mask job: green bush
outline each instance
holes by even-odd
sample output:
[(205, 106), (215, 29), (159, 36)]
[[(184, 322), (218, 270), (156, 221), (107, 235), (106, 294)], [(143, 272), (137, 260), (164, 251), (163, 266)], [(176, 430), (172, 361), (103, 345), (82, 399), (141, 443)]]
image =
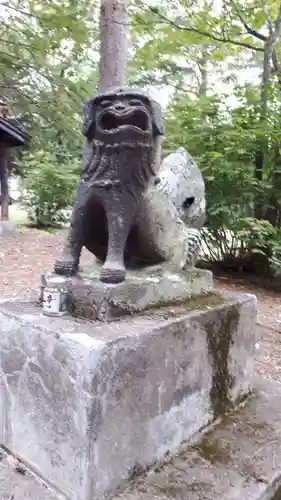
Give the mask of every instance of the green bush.
[[(259, 274), (281, 272), (281, 182), (277, 182), (280, 176), (280, 148), (281, 138), (279, 113), (272, 112), (270, 124), (262, 130), (258, 114), (256, 89), (247, 89), (239, 94), (240, 102), (234, 109), (222, 104), (222, 99), (216, 97), (193, 100), (184, 97), (173, 104), (169, 113), (165, 147), (168, 151), (180, 146), (184, 147), (195, 159), (204, 176), (206, 186), (207, 206), (207, 218), (206, 227), (203, 232), (204, 246), (204, 259), (214, 264), (219, 263), (225, 266), (250, 271)], [(270, 138), (266, 166), (261, 180), (256, 177), (256, 158), (260, 150), (260, 139), (265, 136)], [(257, 200), (262, 203), (264, 220), (257, 220), (255, 210)]]
[(249, 272), (259, 275), (275, 276), (280, 275), (281, 267), (281, 230), (273, 226), (270, 222), (253, 218), (241, 218), (234, 229), (228, 230), (222, 227), (210, 230), (205, 227), (203, 231), (204, 261), (213, 264), (218, 264), (227, 269), (232, 269)]
[(72, 164), (64, 162), (59, 162), (55, 153), (48, 151), (38, 150), (33, 152), (29, 152), (25, 154), (22, 160), (22, 164), (24, 175), (23, 193), (22, 200), (27, 212), (30, 222), (37, 227), (55, 227), (62, 224), (66, 221), (67, 216), (65, 211), (70, 208), (73, 203), (78, 177), (77, 172), (78, 168), (77, 163)]

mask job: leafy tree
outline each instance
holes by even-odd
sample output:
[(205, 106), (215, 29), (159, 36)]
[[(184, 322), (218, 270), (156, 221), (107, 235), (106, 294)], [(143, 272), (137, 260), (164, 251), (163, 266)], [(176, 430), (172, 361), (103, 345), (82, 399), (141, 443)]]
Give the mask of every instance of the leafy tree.
[(1, 20), (0, 85), (0, 92), (6, 96), (17, 109), (16, 114), (21, 116), (22, 120), (31, 132), (35, 141), (44, 139), (44, 130), (51, 127), (56, 130), (71, 143), (76, 142), (79, 135), (75, 129), (80, 126), (81, 102), (92, 88), (95, 79), (96, 65), (93, 59), (97, 43), (96, 28), (94, 21), (96, 9), (95, 3), (87, 0), (54, 2), (13, 0), (10, 2), (0, 1)]
[[(208, 198), (208, 229), (206, 243), (212, 243), (208, 250), (218, 250), (213, 260), (221, 259), (231, 255), (237, 259), (253, 253), (253, 242), (257, 241), (256, 236), (251, 239), (248, 234), (263, 235), (259, 243), (257, 255), (264, 254), (264, 271), (278, 252), (272, 242), (274, 238), (279, 241), (281, 194), (280, 169), (280, 95), (281, 85), (279, 59), (281, 55), (280, 35), (281, 13), (280, 2), (227, 0), (220, 7), (213, 1), (176, 0), (172, 2), (148, 2), (137, 1), (133, 19), (135, 59), (131, 68), (132, 80), (137, 70), (140, 80), (144, 79), (147, 85), (156, 86), (170, 85), (171, 97), (166, 144), (166, 150), (182, 145), (187, 148), (196, 158), (205, 175)], [(241, 88), (241, 74), (243, 79), (247, 67), (255, 70), (256, 81)], [(262, 218), (267, 220), (264, 227)], [(263, 237), (268, 230), (268, 238)], [(228, 88), (231, 95), (225, 93)], [(244, 232), (248, 236), (243, 240)]]
[[(277, 224), (259, 222), (255, 218), (255, 201), (258, 195), (264, 202), (265, 206), (269, 207), (273, 190), (280, 194), (280, 187), (275, 184), (276, 173), (275, 159), (276, 155), (275, 146), (281, 141), (279, 107), (276, 108), (276, 116), (272, 112), (271, 129), (262, 130), (260, 119), (256, 112), (256, 106), (259, 101), (259, 89), (250, 86), (247, 90), (236, 88), (236, 95), (240, 102), (236, 107), (221, 106), (222, 96), (204, 97), (199, 101), (184, 97), (171, 107), (167, 124), (166, 149), (170, 150), (180, 145), (186, 148), (195, 158), (204, 175), (207, 190), (208, 214), (207, 225), (208, 231), (204, 232), (205, 246), (208, 250), (206, 257), (212, 261), (224, 261), (225, 265), (241, 267), (258, 272), (268, 272), (273, 260), (276, 269), (277, 244), (274, 247), (274, 253), (271, 247), (275, 235), (280, 246), (280, 230)], [(260, 147), (260, 139), (266, 132), (271, 138), (267, 167), (262, 182), (255, 177), (255, 159)], [(269, 238), (264, 238), (267, 230)], [(278, 214), (280, 219), (280, 204)], [(260, 239), (256, 236), (260, 233)]]
[[(16, 115), (31, 135), (32, 140), (28, 147), (30, 155), (22, 158), (22, 151), (14, 151), (13, 165), (30, 164), (30, 173), (25, 172), (26, 180), (33, 193), (32, 197), (28, 194), (27, 204), (31, 215), (31, 201), (35, 203), (34, 211), (38, 209), (39, 199), (46, 196), (47, 185), (41, 187), (37, 179), (31, 180), (34, 173), (34, 161), (39, 168), (39, 159), (44, 159), (42, 166), (42, 176), (50, 169), (50, 175), (44, 178), (46, 184), (48, 178), (52, 180), (51, 158), (54, 162), (53, 168), (63, 172), (73, 182), (72, 169), (81, 158), (82, 142), (82, 101), (92, 93), (97, 74), (96, 51), (98, 42), (96, 18), (97, 8), (95, 0), (63, 1), (43, 2), (39, 0), (13, 0), (9, 2), (0, 0), (1, 36), (0, 67), (0, 94), (7, 98)], [(65, 205), (69, 203), (68, 190), (63, 189), (60, 196), (65, 196)], [(36, 223), (40, 225), (41, 211)], [(57, 176), (58, 186), (63, 186)], [(21, 173), (20, 169), (16, 167), (17, 173)], [(57, 189), (56, 196), (60, 197)], [(35, 197), (36, 186), (38, 191)]]
[(28, 216), (33, 225), (39, 228), (44, 227), (53, 227), (66, 221), (68, 217), (66, 210), (70, 208), (74, 200), (75, 187), (77, 182), (77, 173), (79, 168), (79, 164), (73, 164), (73, 159), (70, 157), (70, 165), (65, 156), (62, 161), (57, 161), (57, 156), (55, 151), (48, 151), (38, 149), (32, 153), (28, 152), (23, 156), (22, 165), (24, 172), (24, 206), (26, 207)]

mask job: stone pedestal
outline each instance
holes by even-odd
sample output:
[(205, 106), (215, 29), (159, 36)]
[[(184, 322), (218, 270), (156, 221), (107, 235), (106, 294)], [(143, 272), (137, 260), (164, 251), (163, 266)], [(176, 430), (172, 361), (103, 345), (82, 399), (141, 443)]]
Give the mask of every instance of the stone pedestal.
[(168, 452), (175, 453), (182, 442), (187, 441), (199, 431), (225, 412), (230, 407), (237, 405), (252, 389), (254, 350), (254, 328), (256, 316), (256, 299), (250, 295), (220, 296), (210, 295), (193, 301), (191, 312), (185, 304), (152, 310), (145, 314), (124, 318), (109, 324), (76, 319), (66, 316), (58, 318), (46, 317), (35, 304), (24, 301), (1, 301), (0, 313), (0, 443), (22, 459), (60, 493), (72, 500), (100, 500), (109, 492), (113, 490), (137, 468), (145, 466), (162, 457)]
[[(128, 271), (126, 281), (117, 285), (108, 284), (100, 281), (100, 268), (97, 264), (92, 271), (87, 269), (76, 276), (65, 279), (65, 286), (68, 292), (68, 311), (74, 316), (87, 319), (108, 322), (113, 321), (125, 315), (131, 315), (155, 308), (183, 303), (191, 298), (210, 293), (213, 287), (213, 279), (211, 271), (198, 269), (189, 269), (178, 272), (164, 266), (153, 266), (137, 271)], [(51, 273), (45, 276), (46, 282), (55, 275)]]
[(125, 488), (112, 497), (111, 500), (233, 500), (281, 500), (281, 426), (280, 422), (281, 384), (277, 381), (259, 376), (255, 381), (255, 394), (239, 411), (230, 413), (221, 423), (204, 436), (192, 446), (183, 447), (179, 456), (167, 458), (164, 467), (157, 463), (145, 474), (140, 475), (127, 483)]

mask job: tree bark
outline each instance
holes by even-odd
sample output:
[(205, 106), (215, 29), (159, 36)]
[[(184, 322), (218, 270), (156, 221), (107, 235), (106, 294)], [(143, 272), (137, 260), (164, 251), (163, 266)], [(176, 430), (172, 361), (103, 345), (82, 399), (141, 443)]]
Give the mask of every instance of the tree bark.
[(202, 56), (198, 62), (198, 65), (201, 76), (201, 82), (200, 84), (198, 93), (199, 97), (202, 97), (207, 95), (208, 85), (208, 72), (207, 67), (209, 59), (208, 54), (208, 46), (206, 46), (203, 51)]
[(100, 19), (100, 53), (99, 76), (99, 92), (103, 92), (114, 87), (124, 87), (126, 84), (128, 51), (128, 43), (129, 21), (128, 6), (129, 0), (101, 0)]
[(9, 196), (8, 173), (8, 149), (5, 144), (0, 142), (0, 176), (1, 198), (1, 220), (4, 221), (9, 220)]
[[(263, 67), (261, 91), (261, 123), (265, 131), (266, 130), (268, 115), (268, 108), (269, 88), (272, 70), (272, 60), (274, 65), (275, 49), (275, 45), (280, 36), (281, 26), (281, 6), (280, 6), (274, 29), (273, 28), (270, 22), (270, 35), (266, 40), (264, 46), (264, 52)], [(257, 152), (256, 157), (256, 166), (255, 171), (256, 179), (260, 181), (263, 179), (263, 172), (267, 164), (268, 146), (268, 140), (265, 135), (261, 140), (260, 147), (260, 151)], [(255, 207), (255, 214), (256, 218), (261, 219), (265, 216), (264, 212), (263, 201), (260, 196), (257, 196)]]
[[(261, 90), (261, 124), (264, 130), (266, 129), (267, 117), (268, 111), (268, 107), (269, 87), (271, 75), (271, 64), (273, 48), (273, 44), (270, 37), (265, 43), (264, 49), (263, 68)], [(262, 181), (263, 177), (263, 172), (265, 168), (267, 160), (268, 146), (268, 142), (267, 137), (261, 137), (259, 151), (256, 152), (255, 163), (255, 176), (258, 181)], [(264, 207), (263, 196), (257, 195), (255, 203), (255, 217), (258, 219), (262, 219), (264, 215)]]

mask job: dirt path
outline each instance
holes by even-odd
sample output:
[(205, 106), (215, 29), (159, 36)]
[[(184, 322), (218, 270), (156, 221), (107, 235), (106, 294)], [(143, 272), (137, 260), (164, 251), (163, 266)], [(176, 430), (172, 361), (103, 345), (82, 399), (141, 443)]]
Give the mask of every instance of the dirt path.
[(214, 279), (214, 285), (216, 289), (221, 291), (246, 292), (256, 294), (258, 301), (258, 322), (256, 330), (256, 369), (258, 373), (277, 379), (281, 381), (281, 293), (265, 290), (262, 288), (243, 282), (243, 280), (234, 280), (233, 277), (225, 278)]
[[(0, 297), (13, 297), (27, 295), (38, 290), (41, 274), (52, 269), (53, 263), (63, 244), (65, 233), (61, 231), (51, 234), (30, 229), (17, 232), (15, 236), (7, 238), (0, 238)], [(231, 277), (225, 278), (215, 279), (215, 289), (222, 291), (230, 291), (249, 292), (255, 294), (258, 299), (258, 318), (256, 348), (257, 371), (268, 376), (281, 379), (281, 293), (265, 291), (261, 288), (235, 280)], [(91, 262), (92, 257), (87, 251), (82, 254), (82, 262)]]
[[(41, 276), (44, 272), (52, 270), (55, 259), (59, 254), (63, 244), (66, 232), (60, 231), (53, 233), (49, 233), (32, 229), (26, 229), (16, 233), (13, 237), (0, 238), (0, 296), (3, 297), (26, 295), (38, 290)], [(82, 257), (83, 261), (91, 259), (89, 252), (84, 252)]]
[(280, 293), (266, 290), (262, 288), (245, 282), (246, 281), (235, 279), (231, 276), (228, 278), (216, 278), (214, 281), (214, 285), (216, 289), (223, 291), (244, 292), (256, 294), (258, 301), (258, 322), (265, 326), (281, 331), (281, 289)]

